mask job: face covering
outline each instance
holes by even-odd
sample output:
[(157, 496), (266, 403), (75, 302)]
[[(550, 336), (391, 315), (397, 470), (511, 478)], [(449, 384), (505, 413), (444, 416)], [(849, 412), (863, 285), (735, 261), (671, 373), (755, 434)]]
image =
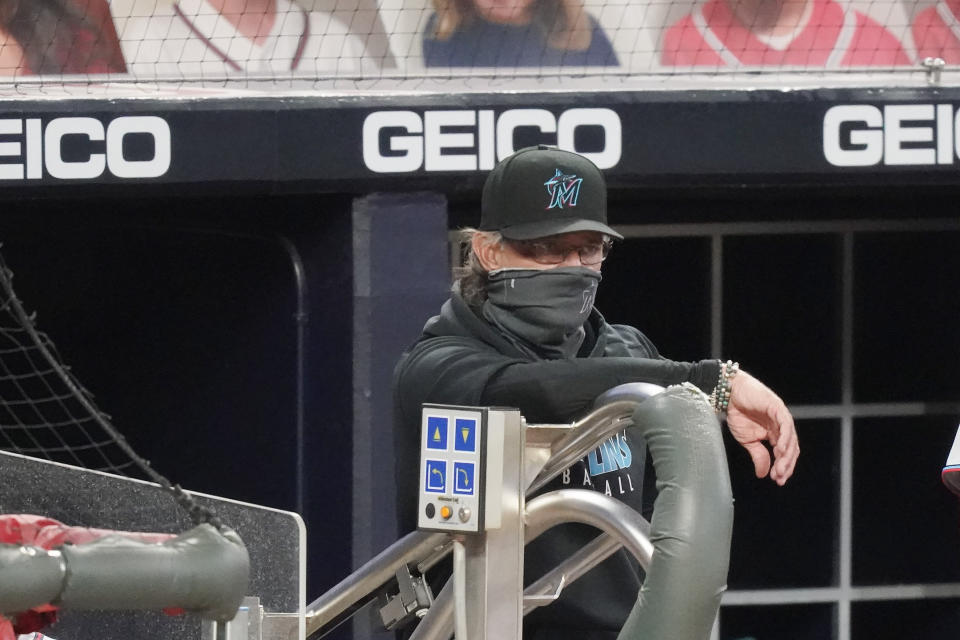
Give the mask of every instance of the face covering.
[(584, 267), (561, 267), (543, 270), (521, 269), (502, 269), (488, 273), (487, 298), (482, 309), (483, 317), (499, 329), (502, 334), (524, 352), (539, 358), (574, 358), (586, 334), (583, 326), (591, 312), (601, 275), (598, 271)]

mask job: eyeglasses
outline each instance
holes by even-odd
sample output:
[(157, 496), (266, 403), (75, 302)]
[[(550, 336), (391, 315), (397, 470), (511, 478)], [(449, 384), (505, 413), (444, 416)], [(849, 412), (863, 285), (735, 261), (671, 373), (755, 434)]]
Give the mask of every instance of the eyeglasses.
[(542, 238), (533, 240), (507, 240), (511, 247), (525, 257), (532, 259), (538, 263), (556, 265), (564, 262), (572, 252), (577, 252), (582, 265), (594, 266), (603, 262), (608, 256), (613, 244), (610, 238), (577, 246), (570, 244), (569, 240), (558, 238)]

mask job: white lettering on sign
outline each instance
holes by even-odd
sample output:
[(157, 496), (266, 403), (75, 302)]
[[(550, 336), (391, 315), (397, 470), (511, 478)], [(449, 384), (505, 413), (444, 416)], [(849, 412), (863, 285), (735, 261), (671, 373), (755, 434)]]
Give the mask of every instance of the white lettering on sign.
[[(170, 127), (164, 119), (156, 116), (123, 116), (112, 119), (106, 126), (100, 120), (90, 117), (65, 117), (52, 119), (43, 126), (41, 119), (0, 119), (0, 137), (15, 137), (17, 140), (0, 142), (0, 158), (14, 158), (18, 161), (0, 164), (0, 180), (29, 180), (42, 179), (44, 175), (63, 180), (93, 179), (107, 173), (118, 178), (155, 178), (164, 175), (170, 169), (172, 144)], [(146, 159), (130, 159), (124, 153), (124, 141), (127, 135), (150, 135), (153, 146), (153, 157)], [(68, 136), (78, 136), (89, 151), (82, 158), (66, 159), (63, 154), (64, 139)], [(95, 151), (91, 143), (103, 143), (103, 152)]]
[[(420, 171), (472, 171), (492, 169), (496, 163), (514, 152), (514, 132), (521, 127), (538, 129), (544, 144), (554, 144), (561, 149), (580, 153), (602, 169), (612, 168), (619, 163), (622, 153), (622, 126), (618, 113), (608, 108), (575, 108), (562, 111), (558, 117), (546, 109), (518, 109), (506, 110), (497, 116), (493, 110), (434, 110), (421, 113), (405, 110), (373, 112), (365, 118), (362, 133), (363, 155), (366, 168), (377, 173), (402, 173)], [(585, 151), (576, 148), (577, 132), (582, 127), (597, 127), (602, 133), (602, 149)], [(386, 155), (381, 148), (381, 140), (386, 135)]]
[(832, 165), (842, 167), (859, 167), (879, 165), (908, 166), (951, 165), (960, 155), (960, 113), (950, 104), (894, 104), (881, 107), (869, 105), (839, 105), (829, 108), (823, 119), (823, 150), (825, 159)]

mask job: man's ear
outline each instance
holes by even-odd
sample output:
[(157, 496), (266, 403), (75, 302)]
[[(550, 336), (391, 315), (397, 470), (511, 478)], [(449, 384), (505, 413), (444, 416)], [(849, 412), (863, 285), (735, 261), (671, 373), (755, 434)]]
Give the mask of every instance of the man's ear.
[(501, 262), (503, 247), (501, 242), (492, 242), (487, 234), (480, 232), (476, 232), (472, 238), (472, 249), (480, 264), (487, 272), (501, 268)]

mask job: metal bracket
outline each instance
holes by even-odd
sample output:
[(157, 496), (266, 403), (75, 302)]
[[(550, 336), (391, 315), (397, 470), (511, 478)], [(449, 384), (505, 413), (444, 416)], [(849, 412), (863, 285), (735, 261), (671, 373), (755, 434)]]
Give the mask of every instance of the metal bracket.
[(524, 595), (523, 600), (524, 604), (531, 603), (548, 604), (558, 599), (566, 583), (566, 574), (562, 574), (561, 577), (554, 593), (552, 594)]
[(941, 81), (941, 74), (946, 64), (942, 58), (936, 57), (926, 57), (921, 63), (925, 70), (928, 84), (933, 85), (939, 85)]
[(404, 564), (396, 571), (396, 577), (399, 590), (397, 594), (386, 596), (386, 603), (379, 610), (381, 619), (385, 628), (389, 630), (399, 627), (414, 619), (423, 617), (433, 603), (433, 596), (430, 588), (423, 576), (414, 577), (409, 570), (408, 565)]
[(261, 625), (261, 634), (258, 640), (296, 640), (300, 637), (299, 634), (301, 616), (295, 613), (282, 613), (264, 612), (262, 616)]
[(259, 597), (253, 596), (247, 596), (242, 601), (235, 616), (232, 620), (219, 622), (211, 620), (204, 620), (201, 629), (201, 640), (261, 640), (261, 623), (263, 612)]
[(296, 613), (282, 613), (266, 612), (260, 602), (259, 597), (249, 596), (244, 598), (235, 618), (228, 622), (218, 622), (204, 619), (201, 631), (201, 640), (296, 640), (300, 637), (299, 630), (302, 616)]

